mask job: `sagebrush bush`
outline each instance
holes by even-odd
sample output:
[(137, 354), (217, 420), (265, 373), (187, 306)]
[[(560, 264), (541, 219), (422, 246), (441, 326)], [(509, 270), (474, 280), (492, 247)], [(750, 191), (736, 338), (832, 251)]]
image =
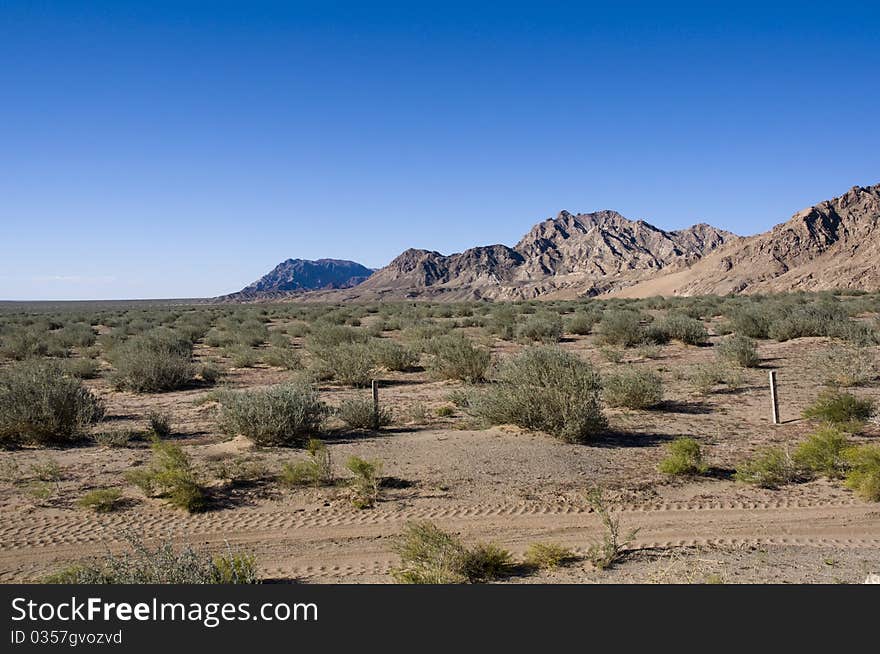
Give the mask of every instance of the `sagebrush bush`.
[(801, 480), (803, 476), (803, 470), (788, 451), (778, 447), (767, 447), (760, 450), (750, 459), (736, 466), (734, 478), (739, 481), (765, 488), (774, 489), (786, 484)]
[(435, 339), (430, 345), (429, 352), (432, 356), (430, 368), (434, 375), (443, 379), (456, 379), (471, 383), (476, 383), (484, 380), (491, 360), (491, 353), (487, 350), (476, 345), (466, 337), (459, 335), (448, 335)]
[(772, 320), (772, 314), (764, 307), (760, 305), (754, 306), (745, 306), (737, 308), (729, 317), (732, 329), (736, 334), (754, 339), (765, 339), (769, 338), (769, 331)]
[(813, 367), (821, 372), (824, 385), (838, 387), (853, 387), (865, 385), (877, 378), (877, 369), (874, 360), (874, 354), (870, 348), (847, 345), (834, 345), (815, 355), (812, 362)]
[(407, 524), (402, 535), (396, 539), (393, 549), (401, 558), (400, 566), (392, 570), (392, 576), (398, 583), (413, 584), (450, 584), (471, 583), (495, 579), (503, 575), (509, 570), (512, 560), (510, 553), (495, 545), (481, 543), (471, 549), (467, 548), (456, 535), (444, 531), (430, 522), (412, 522)]
[(597, 312), (578, 311), (567, 317), (564, 323), (564, 332), (576, 335), (587, 335), (591, 333), (596, 323), (600, 320), (601, 314)]
[(284, 347), (272, 346), (265, 351), (262, 355), (262, 360), (266, 365), (283, 368), (287, 370), (300, 370), (303, 366), (302, 357), (297, 351), (288, 346)]
[(821, 394), (814, 404), (803, 411), (804, 418), (820, 420), (839, 426), (850, 426), (857, 428), (874, 413), (874, 402), (867, 398), (861, 399), (849, 393), (832, 390), (827, 390)]
[(698, 364), (691, 366), (688, 376), (688, 380), (694, 392), (700, 395), (707, 395), (713, 392), (718, 385), (723, 385), (732, 390), (739, 388), (743, 382), (742, 375), (736, 370), (719, 362), (720, 363), (710, 363)]
[(658, 327), (659, 331), (665, 334), (666, 338), (670, 340), (676, 340), (689, 345), (702, 345), (708, 341), (708, 333), (704, 325), (700, 320), (681, 314), (671, 314), (662, 320)]
[(368, 387), (374, 377), (374, 362), (369, 346), (365, 343), (344, 343), (339, 345), (316, 350), (315, 354), (322, 362), (322, 371), (326, 377), (343, 384), (355, 387)]
[(570, 549), (555, 543), (531, 543), (525, 553), (523, 562), (529, 567), (548, 570), (557, 568), (577, 558), (575, 553)]
[(496, 373), (496, 381), (472, 401), (471, 412), (491, 424), (514, 424), (527, 429), (543, 431), (566, 442), (584, 442), (606, 426), (599, 398), (601, 387), (599, 376), (591, 364), (573, 354), (553, 346), (540, 346), (530, 348), (502, 362)]
[(737, 334), (726, 338), (718, 343), (716, 347), (718, 356), (722, 359), (739, 365), (748, 368), (753, 368), (758, 366), (761, 360), (754, 340), (744, 335)]
[(177, 550), (171, 541), (164, 541), (154, 549), (150, 549), (138, 538), (129, 535), (130, 551), (119, 554), (108, 554), (72, 565), (47, 578), (45, 583), (79, 584), (258, 584), (256, 561), (252, 555), (239, 553), (229, 550), (225, 554), (213, 556), (197, 552), (190, 547)]
[(112, 488), (102, 488), (90, 491), (80, 498), (77, 502), (78, 506), (100, 513), (106, 513), (114, 511), (118, 507), (122, 494), (120, 490)]
[(342, 401), (337, 410), (337, 415), (350, 429), (377, 430), (392, 423), (393, 416), (390, 410), (380, 406), (377, 411), (371, 398), (350, 398)]
[(99, 364), (95, 361), (91, 359), (76, 358), (68, 360), (64, 362), (63, 367), (64, 371), (72, 377), (80, 379), (93, 379), (98, 377), (100, 368)]
[(316, 487), (333, 485), (334, 479), (333, 468), (331, 454), (325, 443), (318, 439), (310, 439), (307, 446), (309, 457), (308, 459), (286, 464), (282, 467), (280, 478), (282, 484), (289, 486), (312, 485)]
[(419, 358), (418, 354), (409, 348), (389, 339), (372, 339), (369, 343), (369, 353), (372, 360), (376, 365), (391, 371), (407, 371), (413, 368), (418, 362)]
[(104, 405), (80, 380), (67, 376), (59, 365), (51, 362), (25, 361), (0, 369), (0, 446), (24, 443), (42, 445), (74, 442), (84, 437), (91, 425), (101, 420), (104, 414)]
[(201, 511), (207, 506), (207, 495), (194, 470), (189, 457), (179, 445), (154, 437), (151, 447), (153, 458), (146, 467), (133, 469), (125, 476), (129, 482), (137, 486), (148, 496), (158, 495), (174, 506), (192, 513)]
[(831, 479), (843, 478), (847, 465), (845, 454), (848, 444), (846, 434), (833, 426), (825, 426), (816, 431), (797, 447), (793, 456), (796, 465), (817, 474), (823, 475)]
[(645, 333), (641, 325), (642, 316), (639, 312), (628, 310), (611, 310), (604, 313), (597, 327), (600, 342), (611, 345), (630, 347), (640, 344), (645, 341)]
[(156, 392), (174, 390), (184, 387), (192, 382), (195, 372), (192, 360), (192, 343), (170, 329), (160, 328), (131, 338), (112, 353), (111, 357), (115, 370), (112, 379), (116, 387), (139, 392)]
[(880, 445), (863, 445), (847, 450), (846, 457), (849, 470), (846, 476), (846, 486), (856, 492), (858, 496), (867, 501), (880, 502)]
[(149, 423), (150, 429), (154, 435), (160, 438), (164, 438), (170, 435), (172, 430), (171, 423), (171, 416), (167, 413), (153, 410), (153, 411), (148, 412), (147, 417)]
[(692, 476), (704, 474), (708, 468), (704, 460), (701, 446), (694, 438), (679, 438), (666, 445), (666, 456), (659, 465), (659, 469), (662, 473), (675, 476)]
[(220, 426), (223, 431), (231, 435), (242, 434), (258, 445), (268, 446), (279, 445), (303, 446), (320, 430), (327, 413), (326, 407), (319, 399), (317, 390), (313, 385), (302, 382), (292, 382), (268, 388), (238, 391), (221, 396)]
[(645, 409), (657, 406), (662, 402), (663, 390), (662, 379), (657, 373), (639, 368), (632, 368), (605, 375), (602, 380), (602, 397), (608, 406), (636, 409)]

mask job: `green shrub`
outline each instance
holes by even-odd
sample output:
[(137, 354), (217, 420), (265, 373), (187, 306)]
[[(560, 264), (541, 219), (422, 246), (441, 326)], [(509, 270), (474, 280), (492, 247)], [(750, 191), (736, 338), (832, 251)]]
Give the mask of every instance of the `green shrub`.
[(99, 364), (95, 361), (91, 359), (71, 359), (63, 363), (63, 369), (67, 375), (80, 379), (93, 379), (98, 377), (100, 368)]
[(302, 358), (297, 351), (289, 347), (280, 347), (274, 346), (267, 349), (262, 356), (263, 362), (267, 365), (282, 368), (288, 370), (298, 370), (303, 367)]
[(376, 365), (391, 371), (407, 371), (411, 369), (418, 363), (419, 357), (417, 353), (410, 349), (394, 341), (387, 339), (374, 339), (369, 342), (369, 353), (372, 360)]
[(113, 511), (117, 508), (122, 495), (120, 490), (112, 488), (103, 488), (90, 491), (80, 498), (77, 503), (80, 507), (92, 510), (99, 513), (108, 513)]
[(315, 353), (323, 364), (323, 369), (330, 378), (340, 383), (355, 387), (368, 387), (374, 377), (374, 365), (369, 346), (364, 343), (344, 343), (336, 346), (325, 348)]
[(873, 400), (867, 399), (860, 399), (851, 394), (834, 390), (829, 390), (822, 393), (814, 404), (803, 411), (804, 418), (821, 420), (836, 425), (856, 429), (873, 414), (874, 408)]
[(455, 407), (447, 405), (442, 405), (435, 410), (435, 414), (439, 417), (450, 417), (454, 415), (455, 411)]
[(719, 362), (715, 363), (696, 364), (690, 368), (688, 380), (695, 393), (702, 395), (706, 395), (713, 392), (718, 385), (724, 385), (732, 390), (739, 388), (743, 382), (741, 373), (734, 369)]
[(112, 379), (116, 387), (139, 392), (156, 392), (173, 390), (184, 387), (192, 382), (195, 372), (192, 362), (192, 344), (171, 330), (164, 328), (160, 328), (131, 338), (118, 348), (111, 356), (115, 369)]
[(865, 385), (877, 378), (877, 371), (872, 350), (865, 347), (843, 346), (835, 345), (824, 350), (814, 357), (811, 365), (822, 373), (825, 385), (836, 387), (853, 387)]
[(533, 315), (517, 328), (516, 333), (518, 339), (527, 342), (538, 342), (549, 344), (560, 342), (563, 332), (563, 326), (561, 318), (557, 314), (545, 313)]
[(154, 549), (149, 548), (139, 539), (129, 535), (130, 551), (122, 554), (109, 554), (72, 565), (47, 578), (45, 583), (78, 584), (247, 584), (257, 583), (255, 557), (230, 551), (224, 555), (212, 557), (198, 552), (189, 547), (177, 550), (170, 541), (163, 542)]
[(377, 430), (392, 423), (392, 415), (391, 411), (380, 406), (377, 411), (371, 398), (351, 398), (342, 401), (337, 411), (338, 417), (351, 429)]
[(638, 529), (634, 529), (621, 537), (619, 517), (612, 515), (608, 507), (601, 489), (595, 488), (588, 493), (587, 499), (592, 510), (599, 515), (603, 528), (603, 537), (602, 542), (591, 545), (587, 552), (587, 557), (597, 569), (604, 570), (613, 566), (625, 558), (629, 546), (638, 533)]
[(524, 558), (524, 562), (527, 566), (532, 568), (549, 570), (557, 568), (577, 558), (575, 553), (570, 549), (555, 543), (532, 543), (526, 551)]
[(350, 456), (345, 465), (346, 469), (354, 475), (351, 481), (351, 501), (355, 508), (364, 509), (373, 507), (379, 498), (381, 463), (367, 461), (356, 456)]
[(589, 363), (564, 350), (549, 346), (540, 346), (527, 349), (521, 353), (504, 361), (498, 368), (496, 382), (472, 402), (471, 412), (492, 424), (514, 424), (527, 429), (540, 430), (568, 442), (584, 442), (606, 426), (599, 399), (600, 385), (599, 375)]
[(659, 331), (666, 335), (669, 340), (676, 340), (689, 345), (702, 345), (708, 341), (708, 333), (704, 325), (700, 320), (681, 314), (670, 314), (659, 324)]
[(564, 322), (564, 332), (576, 335), (587, 335), (591, 333), (594, 327), (601, 317), (599, 313), (595, 312), (578, 311), (567, 318)]
[(769, 331), (772, 318), (770, 314), (765, 307), (758, 305), (756, 306), (744, 306), (737, 309), (730, 317), (731, 327), (736, 334), (754, 339), (765, 339), (769, 338)]
[(438, 338), (432, 342), (429, 352), (432, 356), (430, 368), (434, 375), (443, 379), (456, 379), (471, 383), (476, 383), (484, 380), (491, 360), (491, 354), (488, 350), (478, 347), (466, 337), (459, 335), (449, 335)]
[(740, 335), (736, 335), (726, 338), (717, 344), (717, 353), (720, 358), (747, 368), (753, 368), (758, 366), (761, 360), (758, 354), (757, 347), (755, 341), (746, 336)]
[(150, 411), (147, 416), (151, 431), (157, 438), (165, 438), (169, 436), (172, 430), (171, 425), (171, 419), (170, 414), (157, 411)]
[(803, 476), (802, 469), (787, 451), (777, 447), (767, 447), (758, 451), (753, 458), (737, 466), (734, 478), (738, 481), (765, 488), (774, 489), (786, 484), (801, 480)]
[(645, 334), (641, 326), (641, 316), (639, 312), (628, 310), (611, 310), (604, 313), (598, 325), (599, 339), (601, 343), (626, 347), (631, 347), (642, 343), (645, 339)]
[(365, 342), (369, 336), (366, 333), (348, 326), (327, 324), (323, 323), (315, 323), (310, 330), (307, 342), (308, 349), (315, 352), (321, 352), (329, 348), (336, 347), (340, 345)]
[(659, 471), (665, 474), (677, 476), (692, 476), (704, 474), (708, 468), (704, 461), (701, 445), (694, 438), (680, 438), (669, 443), (666, 449), (668, 455), (660, 462)]
[(846, 470), (846, 462), (845, 451), (847, 447), (847, 439), (845, 434), (833, 426), (825, 426), (812, 434), (798, 446), (794, 453), (794, 460), (797, 466), (832, 479), (842, 478)]
[(856, 492), (858, 496), (867, 501), (875, 502), (880, 501), (880, 445), (863, 445), (846, 450), (846, 458), (850, 469), (846, 476), (846, 486)]
[(83, 438), (89, 427), (103, 418), (104, 410), (102, 402), (78, 380), (65, 375), (59, 365), (47, 362), (29, 361), (12, 365), (0, 370), (0, 446), (22, 443), (42, 445), (73, 442)]
[(293, 463), (288, 463), (283, 466), (280, 477), (281, 483), (288, 486), (312, 485), (316, 487), (333, 485), (334, 479), (333, 469), (330, 451), (320, 439), (310, 439), (307, 446), (309, 459)]
[(319, 400), (317, 390), (313, 385), (300, 382), (293, 382), (268, 388), (234, 392), (224, 395), (221, 399), (220, 426), (223, 431), (229, 434), (242, 434), (258, 445), (268, 446), (277, 445), (304, 446), (312, 436), (320, 430), (327, 412), (324, 404)]
[(260, 361), (260, 352), (252, 346), (238, 343), (228, 346), (223, 349), (223, 354), (230, 359), (233, 366), (237, 368), (251, 368), (256, 366)]
[(510, 553), (492, 544), (480, 544), (469, 550), (456, 535), (446, 532), (429, 522), (411, 522), (406, 525), (404, 533), (396, 539), (392, 549), (402, 558), (400, 566), (392, 570), (392, 576), (398, 583), (415, 584), (448, 584), (471, 583), (495, 579), (506, 574), (511, 564)]
[(652, 371), (636, 368), (632, 368), (604, 376), (602, 382), (603, 389), (602, 396), (608, 406), (636, 409), (646, 409), (656, 406), (662, 402), (662, 381), (659, 375)]
[(126, 475), (127, 480), (137, 486), (148, 496), (157, 495), (165, 499), (172, 505), (192, 513), (203, 510), (207, 502), (205, 490), (200, 484), (187, 455), (180, 446), (154, 437), (151, 447), (153, 458), (146, 467), (133, 470)]

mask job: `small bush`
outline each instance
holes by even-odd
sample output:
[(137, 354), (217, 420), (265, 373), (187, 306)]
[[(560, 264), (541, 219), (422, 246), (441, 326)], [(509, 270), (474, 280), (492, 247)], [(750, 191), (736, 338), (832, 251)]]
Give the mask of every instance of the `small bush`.
[(608, 406), (617, 407), (624, 407), (632, 409), (646, 409), (659, 405), (662, 400), (662, 381), (659, 375), (651, 371), (635, 368), (607, 375), (603, 379), (603, 387), (602, 396)]
[(848, 346), (832, 346), (814, 357), (812, 364), (823, 376), (823, 384), (834, 387), (853, 387), (865, 385), (877, 378), (877, 371), (872, 351), (868, 348)]
[(533, 315), (517, 328), (516, 333), (518, 339), (527, 342), (538, 342), (549, 344), (560, 342), (563, 332), (563, 324), (561, 319), (557, 314), (544, 313)]
[(332, 347), (328, 347), (316, 352), (316, 356), (322, 361), (324, 371), (329, 378), (343, 384), (355, 387), (368, 387), (374, 377), (374, 365), (369, 346), (364, 343), (345, 343)]
[(132, 470), (126, 476), (127, 480), (137, 486), (148, 496), (156, 494), (165, 499), (172, 505), (192, 513), (204, 510), (207, 500), (205, 490), (200, 484), (192, 468), (189, 458), (179, 445), (154, 438), (151, 446), (153, 458), (146, 468)]
[(599, 339), (603, 344), (630, 347), (643, 343), (646, 336), (641, 326), (641, 316), (638, 312), (629, 310), (612, 310), (604, 313), (598, 325)]
[(751, 307), (746, 306), (738, 309), (730, 316), (731, 327), (736, 334), (755, 339), (765, 339), (769, 338), (769, 330), (772, 319), (767, 310), (759, 305)]
[(806, 440), (798, 446), (794, 453), (794, 460), (797, 466), (832, 479), (842, 478), (846, 470), (846, 462), (845, 451), (847, 447), (847, 439), (845, 434), (833, 426), (825, 426), (809, 436)]
[(344, 465), (354, 476), (351, 482), (351, 499), (353, 506), (359, 509), (372, 508), (379, 499), (379, 487), (381, 467), (381, 463), (368, 461), (352, 455)]
[(758, 354), (755, 341), (746, 336), (740, 335), (736, 335), (723, 339), (717, 346), (717, 353), (720, 358), (747, 368), (753, 368), (758, 366), (761, 360)]
[(671, 314), (662, 321), (659, 326), (659, 330), (665, 334), (669, 340), (676, 340), (689, 345), (702, 345), (708, 341), (708, 333), (704, 325), (700, 320), (681, 314)]
[(480, 544), (469, 550), (456, 535), (446, 532), (429, 522), (412, 522), (407, 525), (404, 532), (392, 546), (401, 559), (401, 566), (392, 570), (392, 575), (398, 583), (415, 584), (448, 584), (471, 583), (495, 579), (505, 574), (511, 565), (510, 553), (492, 544)]
[(702, 449), (699, 443), (691, 438), (678, 438), (667, 445), (667, 456), (660, 462), (659, 471), (665, 474), (677, 476), (692, 476), (704, 474), (708, 468), (703, 459)]
[(765, 488), (774, 489), (786, 484), (801, 480), (803, 476), (802, 469), (787, 451), (777, 447), (767, 447), (757, 452), (753, 458), (737, 466), (734, 478), (738, 481)]
[(150, 411), (147, 416), (150, 427), (150, 429), (154, 435), (160, 438), (167, 438), (171, 433), (171, 418), (169, 414), (157, 411)]
[(864, 500), (875, 502), (880, 501), (880, 445), (863, 445), (846, 450), (846, 458), (850, 469), (846, 476), (845, 484)]
[(555, 543), (532, 543), (526, 551), (524, 558), (524, 562), (527, 566), (532, 568), (549, 570), (557, 568), (577, 558), (574, 552), (570, 549)]
[(169, 329), (159, 328), (131, 338), (118, 348), (111, 356), (115, 369), (112, 379), (116, 387), (137, 392), (158, 392), (179, 389), (191, 383), (195, 373), (192, 361), (192, 343)]
[(177, 550), (171, 541), (163, 542), (154, 549), (150, 549), (138, 538), (129, 535), (130, 551), (119, 555), (111, 554), (72, 565), (47, 578), (45, 583), (81, 584), (257, 584), (256, 564), (253, 556), (230, 551), (224, 555), (212, 557), (198, 552), (189, 547)]
[(419, 357), (417, 353), (410, 349), (396, 342), (386, 339), (373, 339), (369, 344), (369, 353), (375, 365), (391, 371), (399, 371), (404, 372), (410, 370), (418, 363)]
[(444, 405), (436, 408), (435, 413), (438, 417), (450, 417), (454, 415), (455, 411), (455, 407), (448, 405)]
[(743, 382), (741, 373), (730, 367), (720, 363), (708, 363), (692, 365), (688, 379), (694, 392), (700, 395), (707, 395), (713, 392), (718, 385), (723, 385), (732, 390), (740, 387)]
[(108, 513), (113, 511), (117, 508), (122, 495), (120, 490), (112, 488), (102, 488), (93, 490), (87, 493), (77, 501), (78, 505), (83, 508), (92, 510), (99, 513)]
[(377, 430), (392, 423), (392, 412), (384, 407), (375, 407), (371, 398), (351, 398), (342, 401), (337, 411), (338, 416), (350, 429)]
[(293, 382), (274, 387), (230, 393), (223, 397), (220, 415), (220, 428), (229, 435), (242, 434), (258, 445), (268, 446), (277, 445), (303, 446), (321, 427), (327, 412), (324, 404), (319, 400), (317, 390), (314, 386), (300, 382)]
[(0, 446), (21, 443), (27, 443), (40, 445), (75, 442), (85, 436), (89, 426), (103, 419), (104, 411), (103, 403), (77, 379), (66, 376), (57, 364), (35, 361), (30, 361), (12, 365), (0, 371)]
[(49, 458), (33, 464), (30, 468), (32, 474), (38, 479), (42, 481), (59, 481), (63, 479), (64, 475), (64, 471), (55, 459)]
[(856, 429), (873, 414), (875, 404), (869, 399), (860, 399), (851, 394), (834, 390), (829, 390), (822, 393), (814, 404), (803, 411), (804, 418), (820, 420), (839, 426), (846, 426)]
[(63, 363), (63, 369), (68, 376), (80, 379), (93, 379), (98, 377), (100, 368), (99, 364), (95, 361), (91, 359), (71, 359)]
[(230, 358), (232, 365), (236, 368), (251, 368), (256, 366), (260, 361), (260, 354), (258, 350), (251, 346), (239, 343), (224, 347), (223, 354)]
[(599, 314), (595, 312), (578, 311), (567, 318), (564, 323), (564, 332), (576, 335), (587, 335), (591, 333), (594, 327), (600, 318)]
[(542, 431), (568, 442), (584, 442), (606, 425), (599, 399), (600, 384), (599, 375), (589, 363), (566, 351), (550, 346), (532, 347), (503, 362), (498, 368), (496, 382), (472, 402), (471, 411), (490, 424), (514, 424), (524, 428)]
[(129, 429), (115, 429), (94, 434), (94, 439), (97, 444), (108, 447), (126, 447), (133, 441), (141, 440), (145, 435), (137, 430)]
[(298, 370), (303, 367), (302, 358), (297, 351), (289, 347), (278, 347), (274, 346), (266, 350), (262, 357), (263, 362), (267, 365), (282, 368), (288, 370)]
[(432, 342), (429, 351), (432, 356), (430, 370), (438, 377), (444, 379), (456, 379), (471, 383), (476, 383), (484, 380), (491, 360), (490, 352), (473, 344), (469, 339), (460, 335), (449, 335), (438, 338)]
[(333, 485), (334, 479), (332, 461), (329, 450), (323, 442), (317, 439), (310, 439), (307, 447), (309, 455), (309, 459), (291, 464), (285, 464), (282, 468), (280, 480), (284, 485), (291, 486), (312, 485), (316, 487)]
[(592, 510), (598, 514), (601, 520), (603, 528), (603, 539), (601, 543), (595, 543), (588, 549), (587, 556), (594, 566), (603, 571), (613, 566), (625, 557), (628, 547), (637, 535), (638, 529), (631, 530), (625, 536), (621, 536), (619, 518), (612, 515), (605, 501), (602, 491), (598, 488), (590, 491), (587, 498)]

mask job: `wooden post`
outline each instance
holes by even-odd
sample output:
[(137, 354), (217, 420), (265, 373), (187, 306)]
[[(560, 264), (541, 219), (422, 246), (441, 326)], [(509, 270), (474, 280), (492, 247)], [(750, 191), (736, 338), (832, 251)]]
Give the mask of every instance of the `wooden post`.
[(770, 390), (772, 409), (772, 422), (776, 425), (780, 424), (779, 413), (779, 406), (777, 388), (776, 371), (772, 369), (769, 373)]
[(379, 381), (374, 379), (371, 383), (372, 396), (373, 404), (373, 410), (374, 416), (378, 416), (379, 412), (379, 395), (378, 391), (379, 387)]

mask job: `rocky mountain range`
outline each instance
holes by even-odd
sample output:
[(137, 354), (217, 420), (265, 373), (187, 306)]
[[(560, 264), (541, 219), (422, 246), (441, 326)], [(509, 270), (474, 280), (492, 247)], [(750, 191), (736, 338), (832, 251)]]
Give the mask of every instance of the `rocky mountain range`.
[(756, 236), (740, 237), (703, 223), (679, 231), (666, 231), (640, 220), (632, 221), (611, 210), (575, 215), (565, 211), (534, 226), (515, 246), (485, 245), (449, 255), (421, 249), (408, 249), (375, 273), (353, 262), (287, 260), (262, 279), (226, 299), (249, 300), (288, 297), (326, 301), (360, 301), (414, 299), (446, 300), (560, 298), (615, 295), (629, 296), (714, 294), (880, 287), (880, 185), (869, 187), (854, 187), (845, 194), (796, 213), (790, 220)]

